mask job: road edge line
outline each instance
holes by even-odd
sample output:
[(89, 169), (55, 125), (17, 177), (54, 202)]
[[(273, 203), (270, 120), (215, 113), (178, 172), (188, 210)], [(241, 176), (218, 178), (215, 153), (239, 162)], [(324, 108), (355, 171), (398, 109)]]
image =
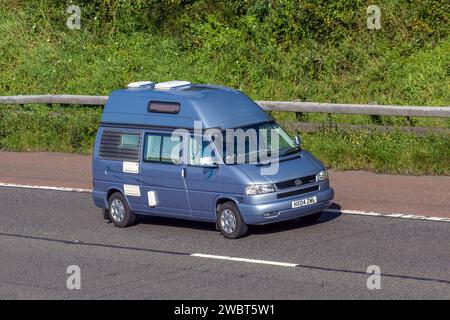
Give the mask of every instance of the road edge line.
[(352, 210), (342, 209), (344, 210), (336, 209), (326, 209), (325, 212), (337, 213), (341, 213), (353, 215), (369, 216), (376, 217), (394, 218), (401, 219), (416, 220), (420, 220), (440, 222), (450, 222), (450, 218), (438, 217), (431, 216), (431, 217), (408, 214), (390, 213), (385, 213), (369, 212), (358, 210)]
[(57, 191), (73, 192), (84, 193), (92, 193), (92, 190), (90, 189), (77, 188), (61, 187), (42, 186), (34, 185), (25, 185), (10, 183), (4, 183), (0, 182), (0, 187), (9, 187), (13, 188), (30, 189), (46, 190)]

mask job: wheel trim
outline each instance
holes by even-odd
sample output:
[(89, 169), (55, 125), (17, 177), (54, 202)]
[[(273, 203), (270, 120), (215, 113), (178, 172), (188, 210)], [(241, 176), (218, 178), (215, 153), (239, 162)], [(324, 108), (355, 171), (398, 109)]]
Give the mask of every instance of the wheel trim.
[(110, 211), (111, 217), (114, 221), (119, 222), (121, 222), (125, 217), (125, 207), (121, 200), (117, 199), (114, 199), (111, 203), (110, 207)]
[(236, 217), (233, 211), (229, 209), (224, 209), (226, 210), (223, 210), (220, 216), (220, 224), (223, 231), (228, 234), (232, 233), (236, 228)]

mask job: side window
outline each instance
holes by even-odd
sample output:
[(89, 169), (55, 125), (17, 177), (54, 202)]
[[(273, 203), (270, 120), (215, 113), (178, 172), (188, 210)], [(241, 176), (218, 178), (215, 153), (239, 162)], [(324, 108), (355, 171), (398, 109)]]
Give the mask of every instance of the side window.
[(162, 136), (159, 135), (147, 134), (145, 140), (145, 149), (144, 160), (147, 161), (155, 161), (159, 162), (160, 160), (160, 156), (161, 144)]
[(181, 162), (181, 137), (162, 136), (161, 157), (161, 162), (165, 162), (169, 163), (180, 164)]
[(173, 137), (168, 134), (146, 134), (145, 139), (144, 161), (162, 162), (166, 163), (181, 164), (181, 137)]
[(140, 134), (138, 133), (123, 132), (118, 130), (104, 130), (101, 139), (100, 143), (99, 154), (100, 158), (109, 160), (126, 161), (138, 161), (140, 152)]
[(211, 142), (203, 140), (200, 136), (196, 138), (191, 136), (189, 140), (189, 165), (199, 166), (210, 165), (214, 163), (216, 159), (213, 147)]
[(131, 149), (139, 149), (139, 135), (135, 134), (122, 133), (121, 139), (120, 148)]

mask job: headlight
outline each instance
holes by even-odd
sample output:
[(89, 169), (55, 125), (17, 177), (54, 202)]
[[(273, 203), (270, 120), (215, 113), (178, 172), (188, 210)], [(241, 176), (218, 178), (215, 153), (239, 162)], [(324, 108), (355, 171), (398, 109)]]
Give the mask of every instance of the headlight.
[(254, 184), (246, 186), (246, 187), (245, 191), (247, 195), (252, 195), (263, 194), (273, 192), (275, 191), (275, 186), (272, 184)]
[(316, 176), (316, 180), (319, 181), (323, 181), (328, 179), (328, 173), (326, 170), (324, 171), (319, 172)]

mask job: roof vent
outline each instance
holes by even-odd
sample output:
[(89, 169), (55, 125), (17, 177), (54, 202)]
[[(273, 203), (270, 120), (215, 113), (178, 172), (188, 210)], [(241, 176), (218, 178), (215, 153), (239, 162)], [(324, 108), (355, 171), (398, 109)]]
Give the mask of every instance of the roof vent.
[(148, 81), (140, 81), (136, 82), (133, 82), (128, 84), (127, 87), (130, 88), (147, 88), (152, 87), (154, 86), (154, 82)]
[(186, 81), (182, 81), (174, 80), (176, 81), (171, 81), (158, 83), (155, 85), (155, 89), (160, 90), (169, 90), (187, 86), (191, 85), (191, 82)]

